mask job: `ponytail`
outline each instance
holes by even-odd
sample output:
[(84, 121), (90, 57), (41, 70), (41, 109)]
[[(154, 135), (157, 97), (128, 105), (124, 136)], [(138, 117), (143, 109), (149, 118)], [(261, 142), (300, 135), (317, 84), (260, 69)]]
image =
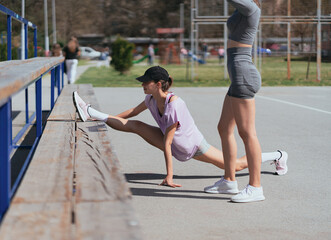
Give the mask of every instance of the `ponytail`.
[(162, 85), (162, 86), (161, 88), (163, 92), (164, 92), (168, 91), (171, 86), (173, 82), (173, 78), (169, 76), (168, 80), (160, 80), (160, 81)]

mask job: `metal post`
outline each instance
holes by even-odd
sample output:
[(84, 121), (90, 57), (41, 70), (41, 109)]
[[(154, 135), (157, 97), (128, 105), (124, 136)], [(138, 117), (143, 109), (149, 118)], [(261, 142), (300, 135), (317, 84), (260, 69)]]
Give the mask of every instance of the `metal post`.
[(0, 138), (0, 176), (0, 220), (1, 220), (5, 212), (9, 206), (10, 201), (11, 185), (11, 174), (10, 159), (10, 155), (12, 147), (12, 143), (11, 132), (12, 131), (11, 124), (11, 98), (4, 105), (0, 107), (0, 133), (1, 131)]
[[(260, 73), (261, 75), (262, 73), (262, 59), (263, 55), (261, 51), (261, 50), (263, 46), (262, 30), (262, 25), (260, 21), (259, 26), (259, 49), (260, 47), (259, 56), (259, 62), (258, 66)], [(261, 9), (261, 14), (262, 12), (262, 0), (259, 0), (260, 5)]]
[(65, 62), (66, 61), (62, 62), (61, 67), (61, 81), (62, 89), (64, 86), (64, 66), (65, 68), (64, 64), (65, 66)]
[[(222, 26), (224, 26), (224, 79), (226, 79), (228, 78), (227, 67), (226, 69), (227, 63), (227, 43), (228, 35), (228, 31), (226, 23)], [(224, 16), (228, 17), (228, 2), (226, 1), (224, 1)]]
[(55, 82), (55, 78), (54, 69), (52, 69), (51, 72), (51, 89), (50, 87), (51, 95), (51, 110), (53, 109), (54, 105), (54, 92)]
[(48, 22), (47, 5), (47, 0), (44, 0), (44, 17), (45, 33), (45, 55), (48, 56), (49, 52), (49, 45), (48, 28)]
[(57, 43), (56, 28), (56, 7), (55, 0), (52, 0), (52, 20), (53, 30), (52, 28), (53, 32), (53, 44)]
[[(291, 77), (291, 24), (289, 21), (287, 24), (287, 56), (287, 79), (290, 79)], [(288, 0), (288, 17), (291, 16), (291, 0)]]
[(33, 40), (34, 44), (34, 57), (37, 57), (37, 28), (35, 28), (34, 31), (34, 42)]
[(26, 124), (29, 123), (29, 107), (28, 92), (28, 88), (26, 88), (25, 91), (25, 120)]
[[(25, 59), (26, 58), (25, 51), (25, 38), (26, 40), (25, 36), (24, 31), (25, 33), (25, 25), (23, 22), (21, 25), (21, 59)], [(25, 0), (22, 0), (21, 7), (22, 8), (21, 11), (22, 18), (24, 18), (25, 14)]]
[(12, 52), (11, 48), (12, 44), (11, 40), (12, 30), (12, 19), (10, 15), (7, 15), (7, 60), (12, 60)]
[(256, 32), (254, 42), (254, 63), (257, 68), (258, 64), (257, 58), (258, 54), (257, 55), (258, 49), (257, 50), (258, 46), (258, 32)]
[[(27, 36), (28, 28), (27, 24), (24, 24), (24, 44), (22, 42), (22, 46), (24, 45), (24, 50), (25, 48), (24, 54), (24, 58), (27, 59), (28, 57), (28, 53)], [(28, 97), (28, 88), (26, 88), (25, 91), (25, 103), (26, 109), (25, 113), (26, 117), (26, 123), (29, 123), (29, 114)]]
[(36, 104), (36, 137), (38, 138), (41, 136), (42, 132), (42, 78), (41, 78), (37, 80), (35, 84), (35, 88)]
[(58, 97), (59, 96), (61, 92), (60, 75), (60, 65), (58, 65), (55, 69), (55, 76), (58, 93)]
[[(180, 28), (183, 29), (184, 29), (184, 3), (181, 3), (180, 6)], [(180, 33), (180, 49), (184, 48), (184, 33)]]
[(317, 16), (318, 20), (317, 27), (317, 61), (317, 81), (321, 81), (321, 0), (317, 0)]
[(24, 35), (25, 41), (24, 39), (25, 52), (24, 57), (25, 55), (25, 59), (28, 59), (28, 25), (26, 24), (24, 24)]
[(194, 36), (195, 26), (195, 22), (193, 21), (194, 15), (194, 11), (195, 7), (194, 4), (194, 0), (191, 0), (191, 50), (190, 48), (191, 54), (191, 79), (193, 82), (194, 76), (194, 65), (193, 61), (194, 49)]

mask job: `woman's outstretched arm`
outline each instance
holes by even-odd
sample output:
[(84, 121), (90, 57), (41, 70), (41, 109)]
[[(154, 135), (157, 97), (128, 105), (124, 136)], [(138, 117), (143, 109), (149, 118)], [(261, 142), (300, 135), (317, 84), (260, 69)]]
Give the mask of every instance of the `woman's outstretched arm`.
[(174, 188), (177, 187), (181, 187), (181, 185), (173, 183), (173, 173), (172, 156), (172, 152), (171, 147), (172, 143), (178, 124), (178, 122), (168, 127), (164, 136), (164, 153), (166, 165), (167, 175), (166, 177), (161, 184), (162, 185), (164, 185), (169, 186)]

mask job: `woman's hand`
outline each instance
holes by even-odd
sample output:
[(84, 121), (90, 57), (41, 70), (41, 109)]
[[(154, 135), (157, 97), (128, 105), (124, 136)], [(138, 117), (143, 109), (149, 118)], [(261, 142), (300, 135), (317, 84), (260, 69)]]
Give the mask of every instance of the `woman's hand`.
[(172, 188), (181, 187), (181, 185), (173, 183), (173, 178), (171, 176), (167, 176), (162, 182), (160, 185), (172, 187)]

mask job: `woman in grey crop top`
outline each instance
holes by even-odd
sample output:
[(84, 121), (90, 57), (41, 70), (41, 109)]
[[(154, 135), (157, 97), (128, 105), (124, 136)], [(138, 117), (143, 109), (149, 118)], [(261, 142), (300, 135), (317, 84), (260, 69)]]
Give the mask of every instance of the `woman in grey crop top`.
[(261, 148), (256, 134), (255, 125), (255, 103), (254, 96), (261, 86), (261, 79), (260, 75), (252, 61), (251, 54), (253, 41), (257, 31), (261, 12), (258, 0), (226, 0), (236, 9), (227, 22), (227, 26), (229, 30), (229, 36), (227, 54), (228, 58), (227, 65), (229, 75), (231, 82), (228, 92), (224, 100), (222, 112), (218, 126), (218, 130), (221, 138), (224, 157), (225, 169), (224, 179), (218, 183), (220, 189), (228, 189), (232, 183), (236, 183), (235, 172), (235, 164), (237, 153), (237, 146), (233, 129), (237, 126), (239, 134), (244, 143), (248, 162), (250, 178), (247, 187), (239, 193), (230, 199), (235, 202), (245, 202), (260, 201), (265, 199), (260, 181), (261, 159)]

